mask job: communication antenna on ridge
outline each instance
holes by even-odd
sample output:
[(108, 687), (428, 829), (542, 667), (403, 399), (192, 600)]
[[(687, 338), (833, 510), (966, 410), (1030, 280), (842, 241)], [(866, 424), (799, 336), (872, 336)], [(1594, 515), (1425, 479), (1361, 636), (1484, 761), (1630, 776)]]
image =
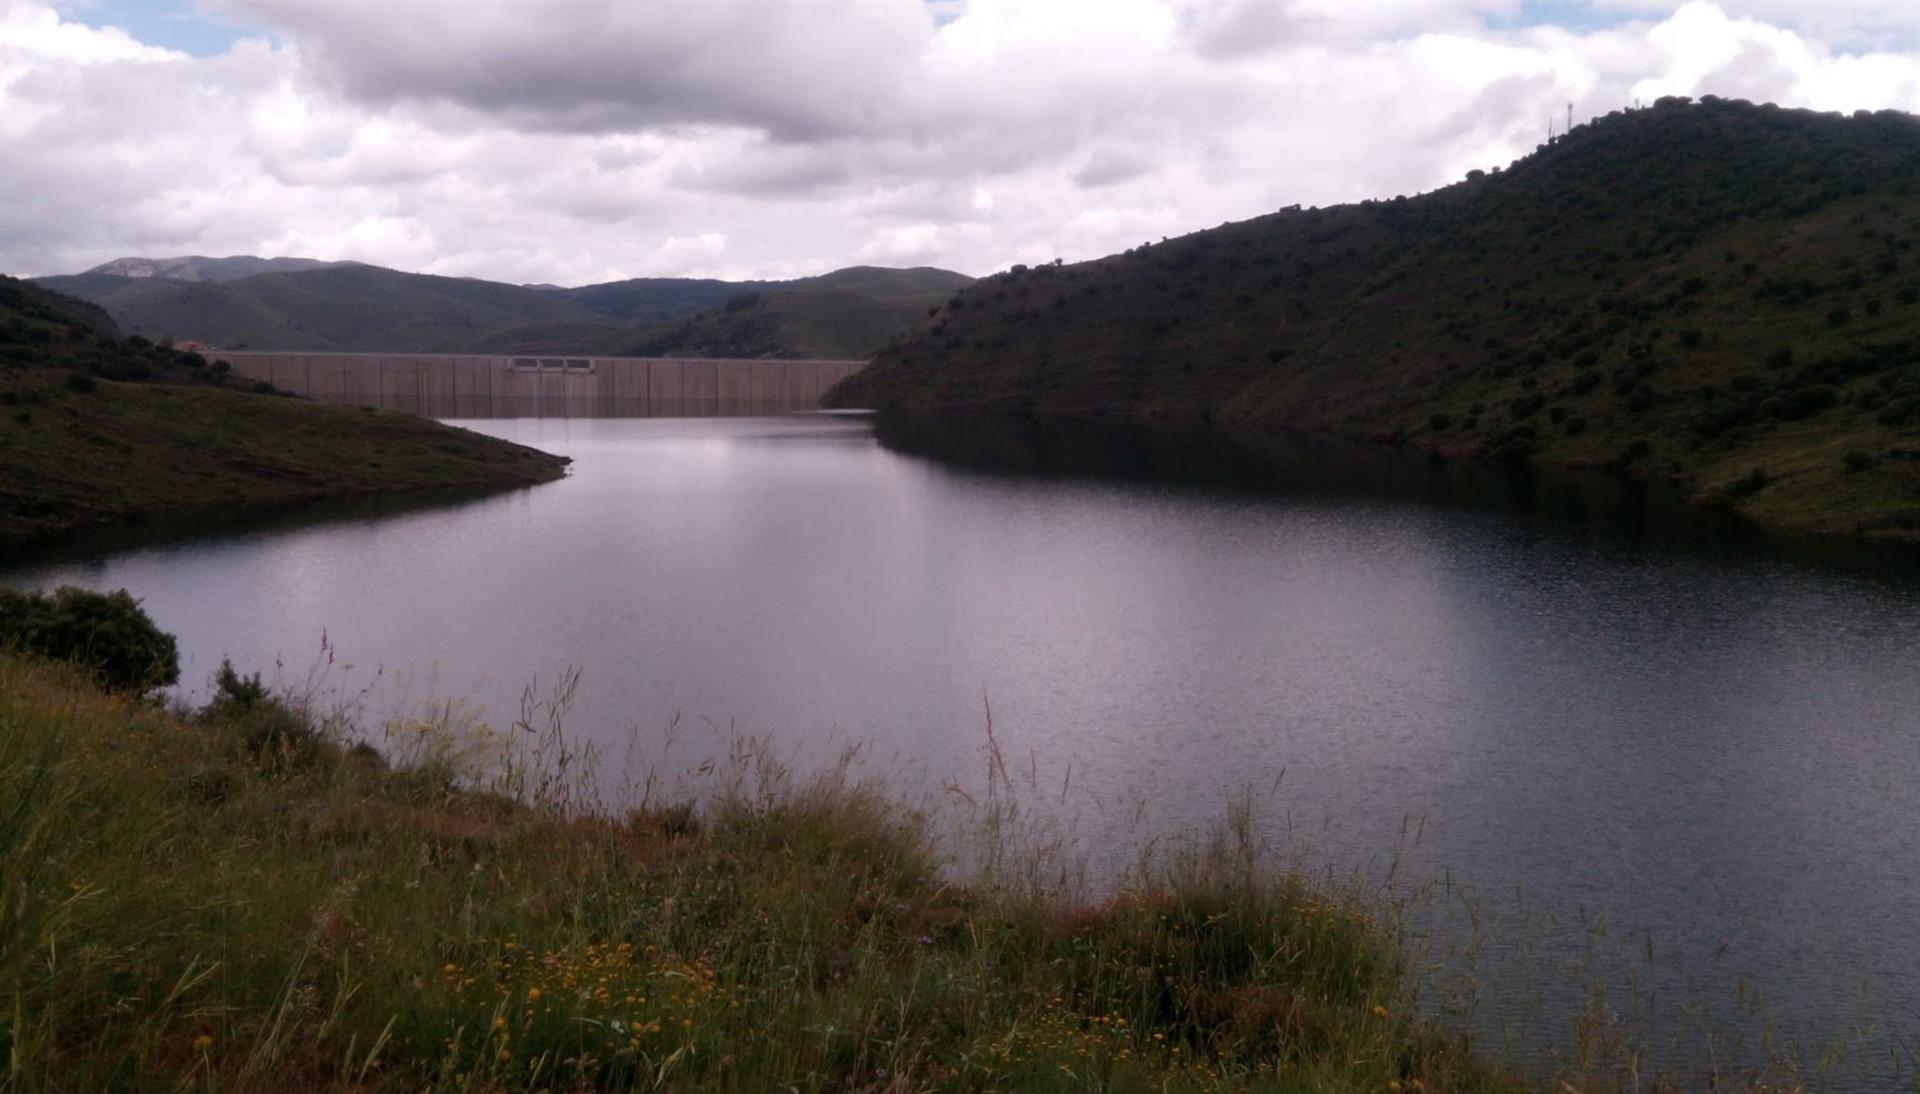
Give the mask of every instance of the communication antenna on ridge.
[(1569, 101), (1567, 108), (1567, 128), (1566, 130), (1569, 134), (1573, 126), (1572, 119), (1573, 104)]

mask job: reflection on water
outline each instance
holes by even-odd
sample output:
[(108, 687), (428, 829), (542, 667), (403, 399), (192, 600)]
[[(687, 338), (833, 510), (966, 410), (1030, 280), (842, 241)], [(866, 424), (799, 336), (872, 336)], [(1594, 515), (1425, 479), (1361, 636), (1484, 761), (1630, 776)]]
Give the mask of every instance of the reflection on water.
[(1187, 428), (1131, 422), (889, 414), (875, 418), (875, 435), (883, 447), (983, 474), (1016, 478), (1075, 478), (1298, 498), (1390, 499), (1429, 505), (1504, 513), (1558, 525), (1561, 532), (1726, 557), (1738, 565), (1762, 557), (1902, 578), (1920, 578), (1920, 550), (1911, 545), (1786, 534), (1766, 530), (1733, 514), (1690, 507), (1674, 486), (1587, 471), (1508, 467), (1359, 442), (1324, 434), (1219, 427)]
[[(1527, 893), (1534, 924), (1604, 922), (1623, 950), (1655, 955), (1640, 981), (1659, 995), (1643, 1026), (1662, 1032), (1689, 991), (1711, 1008), (1749, 982), (1766, 993), (1780, 1040), (1817, 1045), (1845, 1035), (1863, 1006), (1909, 1035), (1920, 1025), (1920, 941), (1912, 910), (1920, 905), (1920, 580), (1893, 555), (1808, 554), (1649, 490), (1595, 476), (1509, 475), (1321, 441), (1178, 436), (1080, 425), (933, 423), (817, 415), (768, 419), (503, 419), (467, 425), (575, 458), (567, 480), (458, 505), (251, 530), (15, 569), (12, 580), (131, 588), (181, 641), (186, 680), (203, 682), (226, 653), (245, 671), (310, 664), (322, 630), (359, 672), (512, 711), (531, 676), (583, 671), (571, 728), (604, 744), (613, 770), (630, 735), (655, 755), (676, 715), (683, 725), (668, 762), (691, 766), (722, 746), (728, 728), (768, 736), (803, 762), (833, 758), (847, 739), (870, 741), (876, 761), (970, 784), (981, 771), (983, 691), (1007, 756), (1040, 777), (1045, 805), (1077, 822), (1077, 848), (1097, 869), (1125, 864), (1145, 838), (1216, 823), (1243, 786), (1273, 787), (1264, 832), (1317, 868), (1373, 874), (1418, 829), (1409, 865), (1487, 894)], [(1502, 1002), (1503, 1017), (1539, 1036), (1560, 1036), (1586, 999), (1562, 978), (1544, 977)], [(1895, 1088), (1885, 1027), (1845, 1071), (1845, 1088)]]
[(575, 418), (697, 418), (773, 416), (808, 412), (818, 404), (813, 401), (751, 400), (710, 398), (693, 400), (673, 399), (569, 397), (455, 396), (424, 398), (408, 392), (386, 394), (381, 403), (386, 408), (422, 416), (455, 420)]

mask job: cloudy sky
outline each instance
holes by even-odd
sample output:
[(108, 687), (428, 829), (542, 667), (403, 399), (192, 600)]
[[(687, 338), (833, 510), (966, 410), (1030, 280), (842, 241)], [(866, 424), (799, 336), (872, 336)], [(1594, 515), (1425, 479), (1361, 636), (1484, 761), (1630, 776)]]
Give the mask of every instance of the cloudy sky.
[(1825, 110), (1920, 109), (1920, 4), (1913, 0), (1484, 2), (1041, 0), (591, 2), (184, 0), (0, 0), (0, 270), (24, 275), (75, 271), (117, 256), (251, 253), (358, 259), (410, 270), (565, 285), (637, 276), (794, 277), (850, 264), (937, 265), (981, 275), (1014, 263), (1087, 258), (1294, 203), (1325, 204), (1422, 191), (1530, 150), (1571, 101), (1576, 120), (1667, 94), (1714, 94)]

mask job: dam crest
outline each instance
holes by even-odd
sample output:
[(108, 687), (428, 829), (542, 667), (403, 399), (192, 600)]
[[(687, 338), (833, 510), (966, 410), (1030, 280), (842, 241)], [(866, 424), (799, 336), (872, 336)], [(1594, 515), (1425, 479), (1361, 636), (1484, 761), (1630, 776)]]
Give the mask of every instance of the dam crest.
[(814, 408), (829, 387), (864, 367), (866, 361), (833, 359), (757, 359), (459, 355), (235, 351), (213, 353), (245, 378), (271, 384), (275, 389), (325, 402), (381, 408), (437, 418), (706, 416), (768, 413)]

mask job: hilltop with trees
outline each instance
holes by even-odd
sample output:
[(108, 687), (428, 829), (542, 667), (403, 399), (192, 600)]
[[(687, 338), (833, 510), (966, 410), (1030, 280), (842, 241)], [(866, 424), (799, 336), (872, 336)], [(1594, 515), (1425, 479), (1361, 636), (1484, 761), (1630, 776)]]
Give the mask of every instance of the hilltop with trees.
[(834, 405), (1157, 418), (1332, 429), (1464, 456), (1591, 465), (1681, 481), (1702, 503), (1732, 505), (1769, 524), (1910, 537), (1920, 530), (1920, 123), (1905, 112), (1820, 114), (1711, 98), (1673, 99), (1592, 120), (1514, 163), (1430, 193), (1322, 209), (1291, 208), (1086, 263), (1011, 269), (956, 294), (829, 396)]

